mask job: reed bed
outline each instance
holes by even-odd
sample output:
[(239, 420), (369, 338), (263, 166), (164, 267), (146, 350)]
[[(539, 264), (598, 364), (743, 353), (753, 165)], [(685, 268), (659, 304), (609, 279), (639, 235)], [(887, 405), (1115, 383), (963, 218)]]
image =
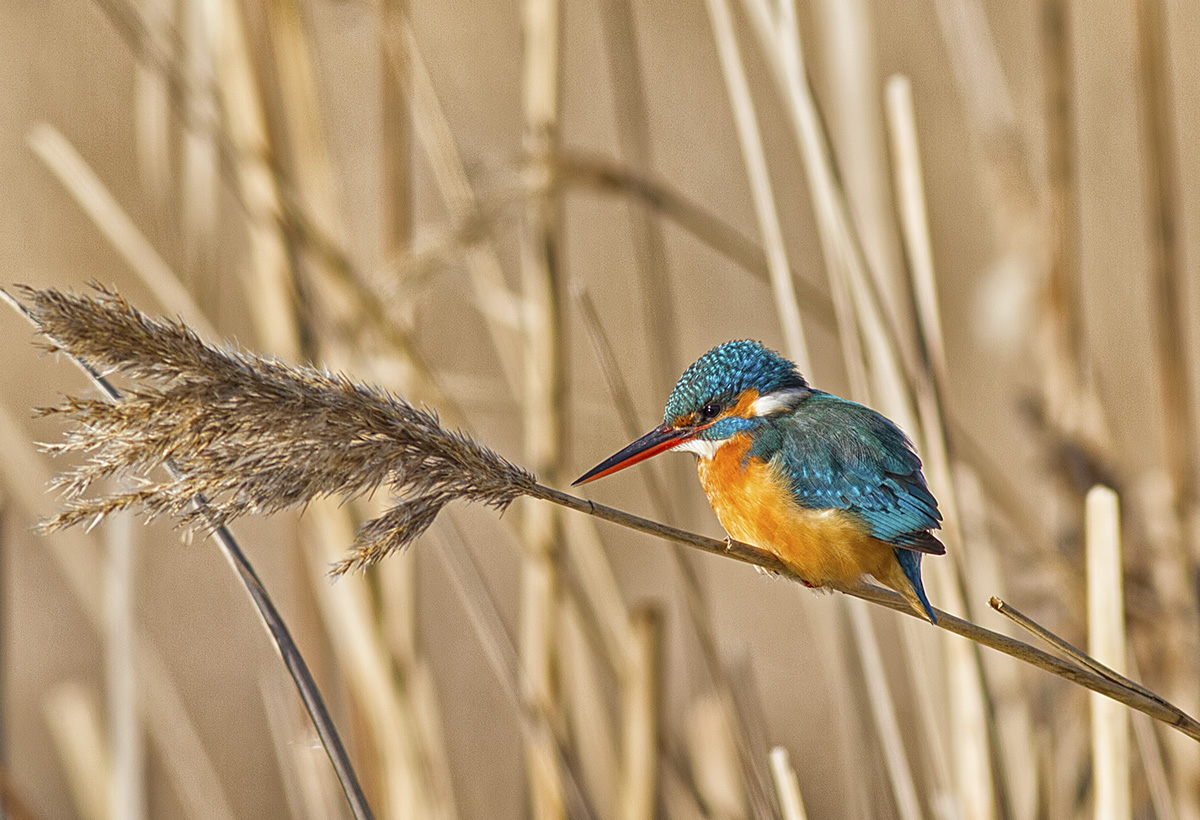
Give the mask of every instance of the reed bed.
[[(910, 8), (866, 0), (714, 0), (694, 8), (653, 8), (619, 0), (579, 9), (550, 0), (471, 4), (99, 0), (83, 7), (26, 9), (13, 26), (57, 59), (39, 62), (0, 144), (23, 225), (1, 222), (9, 301), (37, 324), (39, 345), (86, 366), (90, 382), (34, 353), (18, 311), (3, 313), (7, 389), (0, 412), (4, 514), (5, 688), (0, 793), (10, 816), (562, 818), (1200, 818), (1200, 607), (1197, 602), (1195, 261), (1192, 97), (1197, 11), (1155, 0), (1098, 4), (1086, 18), (1060, 0), (1018, 9), (957, 0)], [(881, 409), (914, 438), (944, 515), (948, 556), (924, 562), (939, 629), (918, 621), (884, 589), (808, 595), (771, 554), (722, 538), (684, 458), (667, 455), (576, 496), (561, 489), (584, 468), (656, 423), (673, 378), (704, 349), (733, 337), (757, 337), (795, 359), (814, 383)]]

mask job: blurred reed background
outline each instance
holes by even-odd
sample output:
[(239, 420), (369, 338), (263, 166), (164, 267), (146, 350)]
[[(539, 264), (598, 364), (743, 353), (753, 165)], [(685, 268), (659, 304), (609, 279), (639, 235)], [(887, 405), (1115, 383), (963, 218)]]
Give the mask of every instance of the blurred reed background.
[[(700, 353), (728, 338), (754, 337), (791, 355), (816, 385), (878, 407), (916, 439), (946, 516), (947, 557), (924, 564), (934, 604), (1003, 632), (1016, 629), (986, 605), (995, 594), (1193, 714), (1200, 713), (1200, 611), (1197, 606), (1197, 311), (1200, 6), (1181, 0), (990, 2), (976, 0), (636, 3), (162, 0), (0, 1), (0, 166), (7, 196), (0, 214), (0, 278), (38, 285), (112, 284), (149, 314), (179, 315), (207, 338), (345, 372), (408, 396), (558, 487), (657, 422), (673, 379)], [(837, 595), (819, 596), (722, 558), (704, 556), (527, 499), (499, 519), (485, 510), (452, 506), (414, 549), (331, 585), (326, 574), (383, 498), (238, 523), (236, 531), (318, 677), (377, 817), (554, 817), (1069, 818), (1200, 819), (1200, 749), (1192, 739), (1053, 677), (894, 613)], [(0, 320), (5, 385), (0, 415), (3, 540), (3, 784), (12, 817), (338, 817), (347, 813), (322, 748), (234, 576), (211, 543), (119, 517), (88, 533), (30, 534), (57, 503), (43, 488), (56, 468), (30, 442), (58, 440), (62, 427), (28, 411), (87, 388), (73, 367), (37, 354), (16, 314)], [(721, 537), (686, 457), (670, 456), (589, 488), (590, 498)]]

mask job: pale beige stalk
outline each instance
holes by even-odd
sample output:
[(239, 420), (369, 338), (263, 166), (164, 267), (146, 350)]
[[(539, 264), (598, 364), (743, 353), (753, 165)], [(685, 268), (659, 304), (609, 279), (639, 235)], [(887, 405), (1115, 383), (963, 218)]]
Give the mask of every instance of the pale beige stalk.
[(250, 246), (249, 274), (245, 279), (247, 302), (261, 344), (276, 355), (289, 360), (299, 359), (297, 318), (295, 312), (295, 286), (288, 269), (287, 254), (280, 228), (284, 214), (268, 160), (271, 150), (266, 121), (242, 21), (242, 9), (236, 0), (221, 0), (223, 30), (216, 62), (223, 118), (235, 153), (235, 171), (242, 201), (247, 211), (246, 229)]
[(784, 820), (808, 820), (802, 799), (797, 776), (792, 766), (787, 749), (783, 747), (776, 747), (771, 750), (769, 757), (771, 770)]
[[(184, 6), (183, 28), (186, 51), (183, 68), (187, 78), (184, 105), (187, 126), (183, 132), (181, 189), (185, 248), (191, 271), (211, 263), (217, 224), (219, 188), (219, 161), (218, 138), (211, 125), (219, 121), (214, 58), (217, 52), (217, 39), (222, 33), (221, 15), (223, 11), (221, 0), (192, 0)], [(213, 284), (208, 277), (198, 277), (200, 286)]]
[(112, 771), (111, 755), (106, 741), (99, 707), (94, 696), (81, 684), (72, 682), (58, 684), (43, 697), (43, 712), (58, 750), (60, 760), (66, 774), (76, 808), (84, 820), (117, 820), (111, 813)]
[(27, 140), (31, 148), (55, 175), (101, 232), (167, 312), (179, 316), (205, 337), (212, 339), (218, 335), (202, 310), (168, 264), (157, 251), (70, 142), (53, 126), (42, 122), (29, 131)]
[[(1090, 656), (1119, 673), (1124, 673), (1127, 655), (1125, 628), (1124, 573), (1122, 557), (1118, 497), (1111, 489), (1097, 486), (1088, 493), (1086, 504), (1087, 539), (1088, 639)], [(1092, 724), (1093, 816), (1096, 820), (1129, 820), (1132, 816), (1129, 722), (1128, 712), (1107, 698), (1094, 694), (1090, 698)]]
[(140, 820), (145, 817), (148, 797), (145, 787), (145, 771), (146, 761), (140, 713), (136, 660), (136, 607), (138, 542), (131, 515), (116, 516), (104, 532), (106, 559), (105, 589), (106, 611), (105, 671), (108, 741), (111, 756), (110, 817)]
[[(142, 185), (159, 205), (167, 203), (171, 180), (170, 129), (170, 91), (167, 77), (153, 60), (139, 59), (136, 66), (134, 100), (135, 137)], [(146, 37), (152, 47), (163, 51), (175, 21), (175, 4), (169, 0), (141, 0), (142, 15), (146, 28)]]
[[(521, 279), (524, 302), (524, 433), (526, 461), (554, 482), (562, 477), (564, 432), (564, 344), (561, 308), (562, 284), (559, 255), (559, 208), (556, 196), (549, 192), (528, 202), (520, 236)], [(562, 776), (552, 742), (554, 723), (560, 719), (561, 697), (556, 678), (557, 617), (560, 594), (557, 566), (562, 529), (559, 513), (542, 505), (526, 505), (522, 511), (526, 556), (522, 568), (519, 642), (527, 689), (524, 695), (537, 718), (536, 730), (528, 735), (526, 753), (533, 820), (556, 820), (566, 815)], [(558, 145), (559, 123), (561, 10), (558, 0), (525, 0), (522, 6), (523, 44), (522, 98), (524, 118), (524, 148), (532, 161), (547, 168)]]
[[(965, 574), (967, 544), (962, 536), (960, 507), (953, 479), (943, 400), (947, 394), (945, 354), (931, 238), (929, 232), (912, 90), (907, 78), (896, 76), (888, 81), (886, 98), (898, 208), (910, 282), (906, 292), (912, 294), (923, 361), (927, 364), (914, 389), (921, 426), (925, 471), (944, 515), (943, 536), (951, 549), (951, 557)], [(945, 657), (948, 664), (947, 695), (952, 706), (950, 736), (955, 748), (956, 794), (965, 816), (974, 820), (989, 820), (995, 815), (993, 765), (988, 727), (988, 703), (975, 649), (954, 641), (945, 646)], [(949, 561), (929, 562), (934, 588), (944, 602), (959, 612), (970, 612)], [(918, 680), (916, 687), (919, 697), (929, 697)]]
[(707, 6), (737, 131), (756, 215), (763, 239), (775, 304), (787, 352), (802, 372), (811, 376), (813, 372), (791, 274), (791, 269), (754, 103), (751, 95), (728, 0), (708, 0)]
[(622, 820), (652, 820), (656, 815), (656, 801), (658, 774), (658, 729), (661, 704), (662, 674), (661, 648), (663, 625), (663, 613), (653, 607), (643, 607), (633, 613), (633, 650), (622, 678), (623, 745), (618, 818)]

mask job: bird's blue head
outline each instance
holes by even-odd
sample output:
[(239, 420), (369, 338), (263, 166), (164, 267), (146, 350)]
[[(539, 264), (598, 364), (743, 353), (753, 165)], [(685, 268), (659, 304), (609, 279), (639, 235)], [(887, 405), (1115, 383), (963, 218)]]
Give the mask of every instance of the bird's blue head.
[(675, 427), (689, 426), (724, 415), (750, 416), (750, 407), (737, 408), (738, 404), (749, 404), (760, 398), (787, 392), (796, 394), (797, 399), (808, 390), (807, 384), (793, 363), (756, 341), (739, 340), (727, 342), (711, 349), (685, 370), (669, 397), (664, 412), (663, 424)]
[(752, 429), (764, 417), (791, 410), (810, 393), (808, 385), (793, 363), (755, 341), (739, 340), (725, 343), (710, 350), (689, 366), (680, 378), (667, 401), (662, 425), (595, 467), (574, 483), (579, 484), (605, 476), (669, 449), (687, 449), (707, 457), (720, 442), (741, 431)]

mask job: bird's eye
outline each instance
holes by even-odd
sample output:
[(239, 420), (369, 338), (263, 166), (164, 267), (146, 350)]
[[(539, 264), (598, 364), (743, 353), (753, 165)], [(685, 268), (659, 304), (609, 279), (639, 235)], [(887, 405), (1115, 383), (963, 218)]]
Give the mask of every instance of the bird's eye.
[(721, 407), (716, 404), (706, 404), (700, 412), (701, 420), (708, 421), (717, 417), (721, 411)]

